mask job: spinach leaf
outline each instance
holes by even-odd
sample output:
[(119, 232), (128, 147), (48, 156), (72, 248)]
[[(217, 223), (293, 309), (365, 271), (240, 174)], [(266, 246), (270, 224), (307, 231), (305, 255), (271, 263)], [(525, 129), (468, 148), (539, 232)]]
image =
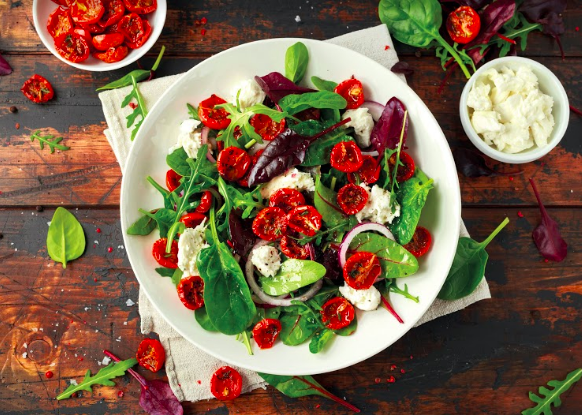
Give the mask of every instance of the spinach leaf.
[(74, 260), (81, 256), (85, 250), (86, 242), (84, 233), (82, 227), (76, 218), (68, 211), (62, 207), (58, 207), (55, 212), (49, 226), (46, 243), (47, 243), (47, 250), (50, 256), (54, 261), (62, 263), (63, 268), (66, 268), (67, 262)]
[(155, 268), (156, 272), (163, 277), (170, 277), (172, 281), (172, 283), (176, 286), (178, 285), (183, 275), (183, 272), (178, 268), (174, 269), (162, 267)]
[(189, 157), (183, 147), (179, 147), (170, 154), (166, 155), (166, 162), (170, 168), (180, 175), (183, 176), (189, 176), (191, 171), (190, 166), (187, 161)]
[(129, 235), (143, 235), (141, 236), (149, 235), (157, 226), (156, 221), (151, 217), (147, 215), (143, 215), (138, 219), (126, 230)]
[(155, 268), (155, 270), (159, 275), (160, 275), (163, 277), (172, 277), (172, 274), (173, 276), (175, 270), (171, 268), (161, 267)]
[(160, 232), (160, 237), (163, 238), (167, 237), (170, 228), (176, 220), (176, 212), (172, 209), (163, 208), (159, 209), (153, 213), (140, 209), (140, 212), (145, 216), (149, 217), (155, 221)]
[(318, 92), (313, 92), (296, 95), (289, 95), (281, 99), (279, 103), (283, 111), (285, 111), (290, 115), (294, 115), (309, 108), (328, 109), (336, 109), (338, 110), (346, 108), (347, 102), (342, 96), (334, 92), (324, 91), (320, 91)]
[(196, 309), (194, 313), (196, 321), (197, 321), (204, 330), (212, 332), (218, 332), (218, 331), (209, 318), (205, 307), (201, 307), (203, 308)]
[(429, 191), (434, 187), (433, 180), (429, 178), (417, 167), (414, 176), (401, 184), (396, 193), (399, 204), (401, 209), (400, 216), (396, 218), (390, 226), (390, 229), (398, 242), (402, 245), (407, 244), (412, 238), (420, 218), (422, 209), (426, 202)]
[(319, 323), (313, 318), (299, 314), (299, 307), (286, 307), (279, 318), (282, 328), (280, 335), (281, 341), (286, 345), (291, 346), (295, 346), (303, 343), (311, 337), (320, 327)]
[(232, 254), (227, 245), (219, 240), (216, 228), (215, 208), (211, 206), (209, 223), (214, 243), (200, 252), (196, 262), (204, 283), (204, 298), (205, 308), (209, 318), (216, 329), (222, 333), (229, 335), (242, 333), (251, 323), (256, 313), (256, 307), (251, 297), (250, 290), (239, 264)]
[(375, 254), (379, 258), (383, 273), (383, 278), (398, 278), (412, 275), (417, 272), (419, 266), (416, 258), (403, 247), (394, 241), (383, 236), (371, 233), (359, 233), (350, 244), (350, 250), (370, 252)]
[(321, 91), (328, 91), (333, 92), (337, 86), (338, 85), (336, 82), (325, 80), (316, 76), (312, 76), (311, 81), (316, 88)]
[(268, 295), (277, 296), (290, 293), (298, 289), (314, 283), (324, 277), (326, 270), (324, 266), (314, 261), (309, 260), (289, 259), (282, 263), (281, 268), (274, 277), (260, 277), (259, 280), (261, 287)]
[(268, 374), (259, 372), (258, 374), (270, 385), (274, 387), (286, 396), (294, 398), (312, 395), (317, 395), (325, 397), (332, 400), (341, 405), (355, 412), (360, 412), (359, 409), (329, 392), (325, 389), (311, 376), (281, 376)]
[(391, 35), (399, 41), (412, 46), (424, 48), (434, 45), (433, 41), (445, 48), (455, 59), (463, 71), (468, 80), (471, 76), (463, 60), (451, 46), (439, 33), (442, 22), (442, 9), (438, 0), (381, 0), (378, 7), (379, 16), (381, 21), (387, 25)]
[(309, 346), (310, 353), (316, 354), (322, 351), (323, 349), (333, 338), (335, 336), (334, 331), (327, 329), (323, 329), (315, 334), (311, 339)]
[(139, 69), (132, 71), (118, 80), (109, 83), (104, 86), (97, 89), (96, 91), (110, 90), (132, 85), (132, 78), (139, 82), (147, 79), (157, 70), (161, 60), (165, 51), (165, 46), (162, 46), (161, 50), (151, 70)]
[(453, 300), (465, 297), (472, 293), (481, 281), (484, 275), (486, 264), (488, 259), (488, 255), (485, 249), (491, 241), (508, 223), (510, 219), (506, 218), (493, 232), (485, 241), (479, 243), (472, 239), (465, 237), (460, 237), (456, 253), (450, 270), (445, 282), (437, 297), (444, 300)]
[(271, 100), (276, 104), (278, 103), (281, 98), (291, 94), (299, 94), (307, 92), (314, 92), (313, 89), (301, 87), (297, 85), (278, 72), (272, 72), (262, 77), (256, 76), (255, 80)]
[(309, 54), (306, 46), (302, 42), (298, 42), (287, 49), (285, 57), (285, 74), (288, 79), (295, 83), (300, 82), (304, 76), (307, 69), (309, 58)]
[(337, 198), (337, 193), (328, 188), (321, 183), (320, 176), (316, 177), (314, 200), (314, 205), (322, 217), (323, 222), (329, 227), (333, 227), (338, 225), (347, 220), (347, 217), (339, 207), (336, 202)]

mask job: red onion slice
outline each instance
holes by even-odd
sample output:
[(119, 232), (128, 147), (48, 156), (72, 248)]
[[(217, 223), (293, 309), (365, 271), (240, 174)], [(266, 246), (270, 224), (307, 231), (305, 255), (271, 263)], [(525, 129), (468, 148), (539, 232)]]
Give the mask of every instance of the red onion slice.
[(377, 102), (373, 101), (366, 101), (360, 106), (363, 108), (367, 108), (370, 114), (371, 114), (374, 121), (378, 121), (381, 115), (384, 110), (385, 106)]
[[(209, 142), (209, 134), (210, 128), (204, 125), (201, 131), (201, 141), (202, 145), (208, 144)], [(209, 161), (213, 163), (216, 163), (216, 161), (212, 154), (211, 150), (212, 146), (209, 147), (209, 148), (206, 156)]]
[(247, 281), (254, 294), (262, 301), (267, 304), (284, 307), (293, 305), (292, 301), (299, 301), (303, 302), (313, 297), (321, 288), (323, 284), (323, 278), (314, 283), (310, 289), (302, 295), (297, 297), (284, 299), (267, 295), (259, 286), (254, 275), (254, 266), (252, 263), (252, 257), (256, 248), (269, 244), (269, 241), (260, 240), (252, 248), (245, 265), (245, 272)]
[(375, 231), (394, 241), (396, 240), (393, 235), (389, 229), (385, 226), (379, 223), (370, 222), (368, 223), (363, 223), (358, 225), (345, 235), (344, 239), (340, 245), (340, 249), (338, 252), (338, 256), (341, 268), (343, 268), (345, 264), (346, 260), (346, 255), (348, 251), (350, 244), (355, 237), (359, 234), (363, 232), (370, 231)]
[(377, 157), (379, 155), (378, 151), (374, 150), (375, 151), (367, 151), (369, 152), (362, 151), (361, 154), (367, 156)]

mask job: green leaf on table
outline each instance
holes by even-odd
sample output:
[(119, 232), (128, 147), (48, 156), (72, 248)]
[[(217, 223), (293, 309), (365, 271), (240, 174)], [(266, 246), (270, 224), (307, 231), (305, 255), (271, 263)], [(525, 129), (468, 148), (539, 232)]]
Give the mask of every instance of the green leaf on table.
[(287, 49), (285, 57), (285, 76), (293, 82), (296, 83), (300, 82), (304, 76), (307, 69), (309, 58), (309, 54), (306, 46), (302, 42), (297, 42)]
[(510, 219), (506, 218), (493, 232), (486, 240), (480, 243), (470, 238), (465, 237), (461, 237), (458, 243), (456, 253), (452, 265), (445, 282), (437, 297), (444, 300), (455, 300), (467, 296), (473, 292), (479, 284), (483, 278), (488, 258), (488, 255), (485, 249), (492, 240), (508, 223)]
[(398, 278), (410, 276), (417, 272), (419, 266), (416, 257), (396, 242), (384, 236), (368, 232), (364, 232), (357, 235), (350, 244), (349, 250), (369, 252), (373, 253), (379, 258), (383, 273), (383, 278)]
[(40, 149), (43, 150), (45, 144), (49, 146), (50, 152), (52, 155), (56, 149), (63, 151), (66, 151), (70, 149), (70, 147), (60, 144), (59, 144), (63, 139), (63, 137), (56, 137), (53, 135), (40, 136), (40, 130), (36, 130), (30, 137), (32, 143), (36, 139), (39, 143)]
[(73, 393), (80, 391), (85, 391), (92, 392), (92, 385), (115, 386), (115, 384), (111, 379), (125, 375), (126, 370), (134, 366), (137, 362), (136, 358), (132, 358), (127, 360), (116, 363), (111, 363), (107, 366), (100, 369), (97, 374), (92, 376), (90, 370), (87, 371), (83, 380), (77, 384), (72, 384), (60, 394), (55, 399), (60, 400), (70, 398)]
[(50, 223), (47, 236), (47, 250), (50, 256), (54, 261), (62, 263), (64, 269), (68, 262), (74, 260), (81, 256), (85, 250), (86, 242), (82, 226), (74, 216), (70, 212), (60, 206), (56, 210)]
[(157, 223), (151, 216), (143, 215), (128, 227), (127, 232), (130, 235), (139, 235), (143, 236), (148, 235), (157, 227)]
[(541, 397), (532, 392), (529, 393), (529, 397), (536, 405), (521, 412), (522, 415), (552, 415), (552, 405), (555, 407), (560, 407), (562, 402), (560, 396), (562, 394), (567, 391), (577, 382), (582, 378), (582, 367), (569, 373), (563, 381), (553, 380), (549, 381), (548, 384), (552, 389), (551, 390), (543, 386), (539, 388), (538, 393), (544, 397)]
[(291, 94), (284, 97), (278, 103), (284, 112), (285, 110), (289, 115), (293, 115), (310, 108), (325, 109), (333, 109), (340, 110), (346, 108), (347, 102), (342, 96), (334, 92), (326, 91), (320, 91), (316, 92), (311, 92), (300, 94)]
[(324, 277), (327, 269), (322, 265), (314, 261), (309, 260), (287, 259), (282, 264), (277, 274), (272, 277), (260, 277), (259, 282), (264, 292), (271, 296), (277, 296), (290, 293), (298, 289), (314, 283)]
[(337, 86), (338, 85), (336, 82), (325, 80), (316, 76), (312, 76), (311, 81), (316, 88), (321, 91), (328, 91), (333, 92)]

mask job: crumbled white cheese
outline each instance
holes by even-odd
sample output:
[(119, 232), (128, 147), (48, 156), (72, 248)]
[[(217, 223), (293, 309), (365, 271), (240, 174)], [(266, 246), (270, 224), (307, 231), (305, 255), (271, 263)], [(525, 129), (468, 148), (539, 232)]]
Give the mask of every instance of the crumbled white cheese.
[(106, 356), (105, 356), (101, 362), (101, 364), (106, 366), (107, 365), (111, 362), (111, 358), (110, 358)]
[(263, 198), (268, 198), (277, 190), (283, 188), (289, 188), (296, 189), (300, 191), (308, 191), (312, 192), (315, 191), (315, 182), (309, 173), (300, 172), (297, 168), (293, 168), (281, 175), (274, 178), (263, 186), (260, 191)]
[(298, 24), (299, 23), (302, 21), (299, 15), (296, 15), (295, 20)]
[(262, 89), (258, 83), (253, 79), (247, 79), (235, 87), (232, 92), (232, 98), (231, 102), (235, 105), (237, 105), (237, 94), (238, 96), (238, 104), (241, 111), (243, 111), (248, 108), (254, 105), (262, 103), (266, 96), (265, 92)]
[(357, 308), (364, 311), (370, 311), (374, 310), (379, 306), (381, 299), (381, 295), (379, 291), (373, 286), (368, 289), (357, 290), (345, 284), (339, 288), (340, 293)]
[(251, 254), (251, 261), (253, 265), (257, 268), (259, 272), (265, 276), (270, 277), (276, 275), (279, 270), (281, 266), (281, 259), (278, 250), (274, 247), (267, 245), (256, 248)]
[(183, 277), (194, 276), (200, 275), (196, 264), (197, 257), (201, 250), (209, 246), (205, 240), (206, 219), (203, 222), (194, 228), (187, 228), (180, 236), (178, 243), (178, 267), (184, 272)]
[(127, 299), (126, 304), (129, 308), (130, 307), (136, 304), (135, 303), (135, 302), (130, 299)]
[(471, 115), (471, 121), (475, 130), (487, 144), (507, 153), (517, 153), (537, 145), (539, 147), (545, 146), (554, 126), (554, 119), (552, 114), (553, 98), (540, 92), (537, 77), (528, 66), (521, 66), (515, 71), (507, 67), (502, 67), (499, 71), (493, 68), (486, 71), (475, 83), (468, 96), (467, 105), (474, 110)]
[(70, 385), (76, 385), (74, 386), (78, 385), (77, 381), (74, 379), (70, 379), (69, 381)]
[(379, 185), (374, 185), (371, 189), (365, 184), (359, 185), (366, 190), (369, 196), (366, 204), (362, 210), (356, 214), (357, 221), (369, 220), (369, 221), (383, 224), (390, 223), (397, 217), (400, 216), (400, 206), (396, 201), (392, 202), (390, 191), (382, 189)]
[(177, 143), (169, 149), (169, 154), (173, 153), (177, 148), (183, 147), (189, 158), (196, 159), (197, 152), (202, 145), (201, 136), (201, 132), (198, 127), (200, 126), (201, 122), (193, 119), (186, 119), (180, 126), (180, 131), (178, 137)]
[(343, 126), (354, 128), (357, 143), (360, 147), (365, 148), (370, 146), (370, 135), (374, 126), (374, 122), (372, 116), (368, 111), (368, 108), (360, 108), (352, 110), (348, 110), (343, 114), (342, 119), (350, 118), (350, 121)]

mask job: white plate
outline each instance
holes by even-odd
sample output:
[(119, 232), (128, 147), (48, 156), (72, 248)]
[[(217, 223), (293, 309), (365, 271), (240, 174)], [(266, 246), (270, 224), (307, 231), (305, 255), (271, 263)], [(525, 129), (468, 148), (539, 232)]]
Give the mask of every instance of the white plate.
[(129, 48), (129, 53), (125, 58), (118, 62), (112, 63), (106, 63), (90, 55), (88, 59), (82, 62), (77, 63), (71, 62), (62, 57), (57, 51), (54, 45), (54, 40), (47, 29), (47, 24), (49, 15), (60, 6), (49, 0), (34, 0), (32, 8), (34, 25), (41, 40), (46, 47), (52, 54), (65, 63), (76, 68), (92, 71), (109, 71), (122, 68), (136, 61), (148, 52), (155, 44), (161, 33), (165, 23), (167, 8), (166, 0), (157, 0), (157, 10), (145, 16), (152, 28), (152, 32), (149, 38), (143, 46), (134, 50)]
[[(169, 88), (150, 111), (137, 136), (130, 154), (122, 184), (121, 201), (121, 222), (127, 253), (138, 280), (153, 304), (170, 324), (191, 343), (225, 362), (257, 371), (282, 375), (316, 374), (340, 369), (360, 362), (387, 348), (412, 328), (433, 302), (445, 279), (453, 259), (459, 235), (460, 219), (460, 191), (455, 165), (447, 142), (436, 120), (418, 96), (393, 73), (374, 61), (355, 52), (332, 44), (306, 39), (272, 39), (241, 45), (210, 58), (193, 68)], [(175, 143), (181, 121), (188, 118), (186, 103), (196, 104), (214, 93), (228, 100), (232, 88), (242, 80), (276, 71), (284, 72), (284, 58), (287, 47), (299, 40), (306, 44), (310, 54), (306, 81), (313, 75), (338, 82), (355, 75), (364, 85), (366, 98), (386, 103), (393, 95), (402, 100), (409, 110), (410, 127), (407, 144), (416, 162), (435, 182), (436, 187), (431, 192), (420, 222), (432, 232), (434, 244), (428, 255), (422, 259), (418, 274), (401, 280), (400, 285), (408, 284), (410, 291), (421, 298), (418, 304), (397, 295), (390, 295), (390, 301), (406, 323), (401, 325), (384, 309), (358, 313), (358, 330), (350, 337), (336, 337), (330, 347), (320, 354), (310, 354), (307, 343), (293, 348), (278, 342), (272, 349), (261, 350), (254, 346), (254, 355), (250, 356), (243, 345), (230, 336), (205, 331), (194, 320), (193, 312), (183, 307), (169, 278), (160, 277), (154, 270), (157, 265), (151, 254), (152, 243), (158, 238), (157, 230), (147, 237), (130, 236), (124, 231), (139, 217), (138, 208), (153, 209), (163, 205), (162, 199), (146, 180), (148, 174), (160, 183), (165, 183), (166, 164), (165, 159), (169, 147)]]

